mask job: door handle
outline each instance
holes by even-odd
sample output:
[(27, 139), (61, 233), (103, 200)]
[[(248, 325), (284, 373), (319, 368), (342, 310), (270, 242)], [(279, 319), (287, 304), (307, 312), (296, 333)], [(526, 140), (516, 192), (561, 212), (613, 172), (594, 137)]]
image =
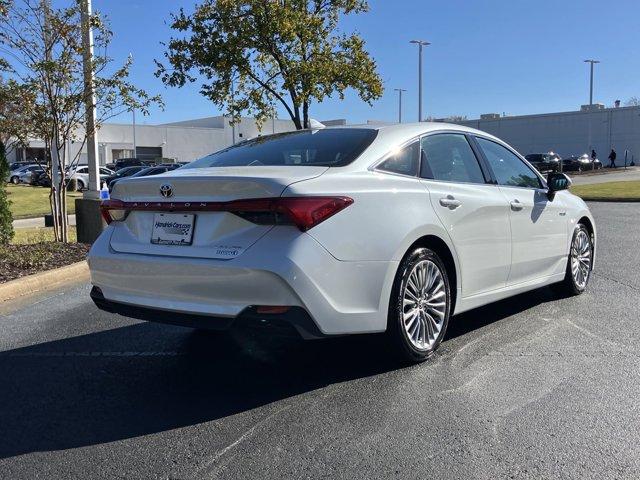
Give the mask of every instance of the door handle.
[(449, 208), (450, 210), (454, 210), (459, 207), (460, 207), (462, 203), (451, 195), (448, 195), (448, 196), (440, 199), (439, 202), (441, 206)]
[(524, 205), (523, 204), (519, 202), (520, 201), (516, 199), (510, 202), (510, 204), (511, 210), (515, 211), (519, 211), (523, 209), (524, 207)]

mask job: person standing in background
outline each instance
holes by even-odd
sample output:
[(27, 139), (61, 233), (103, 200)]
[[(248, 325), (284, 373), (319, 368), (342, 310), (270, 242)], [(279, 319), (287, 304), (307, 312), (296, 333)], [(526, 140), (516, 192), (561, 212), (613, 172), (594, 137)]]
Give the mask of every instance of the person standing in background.
[(614, 149), (612, 148), (608, 158), (610, 162), (609, 167), (612, 168), (616, 168), (615, 162), (617, 155)]

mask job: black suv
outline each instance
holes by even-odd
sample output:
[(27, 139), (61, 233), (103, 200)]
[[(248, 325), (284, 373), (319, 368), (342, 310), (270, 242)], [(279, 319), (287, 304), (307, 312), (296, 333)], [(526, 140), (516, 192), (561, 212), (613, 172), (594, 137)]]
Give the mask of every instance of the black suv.
[(155, 165), (155, 162), (151, 161), (147, 161), (141, 160), (137, 158), (122, 158), (115, 161), (115, 172), (123, 168), (133, 166), (144, 166), (146, 167)]
[(552, 171), (553, 172), (559, 172), (560, 170), (561, 157), (558, 154), (551, 152), (547, 153), (537, 153), (529, 154), (525, 156), (526, 160), (539, 171), (542, 172)]

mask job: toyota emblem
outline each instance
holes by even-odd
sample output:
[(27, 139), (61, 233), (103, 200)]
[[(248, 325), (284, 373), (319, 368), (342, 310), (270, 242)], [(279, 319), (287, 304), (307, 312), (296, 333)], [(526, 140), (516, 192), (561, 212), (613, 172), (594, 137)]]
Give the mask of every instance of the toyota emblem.
[(171, 197), (173, 194), (173, 190), (171, 185), (169, 184), (162, 184), (160, 187), (160, 193), (162, 197), (167, 198)]

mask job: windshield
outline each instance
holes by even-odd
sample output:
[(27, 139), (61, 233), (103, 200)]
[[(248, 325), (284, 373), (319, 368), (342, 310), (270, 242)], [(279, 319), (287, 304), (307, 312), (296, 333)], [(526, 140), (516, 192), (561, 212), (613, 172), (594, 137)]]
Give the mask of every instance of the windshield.
[(321, 166), (334, 167), (347, 165), (360, 155), (373, 141), (377, 134), (377, 130), (361, 128), (343, 128), (339, 129), (307, 130), (282, 133), (252, 139), (212, 154), (188, 164), (182, 168), (226, 167), (234, 166)]

